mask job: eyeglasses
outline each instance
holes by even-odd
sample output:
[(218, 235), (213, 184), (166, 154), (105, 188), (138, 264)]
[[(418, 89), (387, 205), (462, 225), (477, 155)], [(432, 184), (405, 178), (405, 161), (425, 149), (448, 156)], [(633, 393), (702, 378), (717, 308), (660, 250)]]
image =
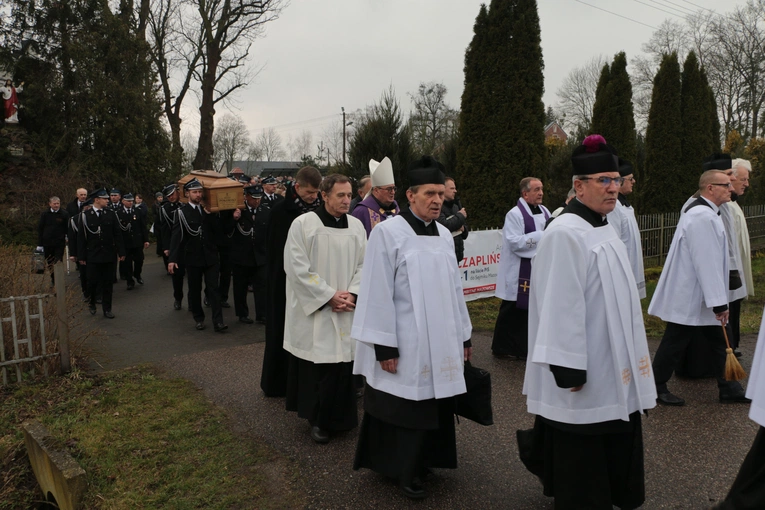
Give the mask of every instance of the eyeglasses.
[(731, 188), (733, 184), (729, 183), (710, 183), (710, 185), (718, 186), (722, 186), (727, 188)]
[(622, 177), (610, 177), (603, 176), (596, 178), (586, 177), (582, 177), (578, 179), (584, 181), (589, 180), (593, 180), (599, 184), (604, 187), (608, 187), (612, 182), (617, 184), (618, 186), (622, 185), (625, 179)]
[(394, 193), (396, 192), (398, 188), (395, 186), (391, 186), (387, 187), (379, 187), (377, 188), (388, 193)]

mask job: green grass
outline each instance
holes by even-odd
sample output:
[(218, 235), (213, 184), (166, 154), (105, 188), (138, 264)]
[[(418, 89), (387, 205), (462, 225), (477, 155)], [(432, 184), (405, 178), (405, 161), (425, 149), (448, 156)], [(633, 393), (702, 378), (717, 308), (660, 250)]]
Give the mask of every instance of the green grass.
[[(253, 441), (237, 437), (231, 432), (227, 415), (214, 406), (187, 380), (166, 378), (147, 366), (91, 377), (81, 376), (57, 377), (8, 388), (1, 393), (0, 434), (0, 470), (7, 473), (0, 494), (0, 509), (32, 508), (42, 498), (25, 455), (20, 424), (26, 419), (35, 418), (42, 422), (87, 472), (89, 486), (83, 508), (133, 509), (138, 508), (222, 508), (290, 508), (304, 506), (304, 501), (291, 489), (292, 479), (275, 480), (272, 462), (277, 454)], [(280, 486), (276, 494), (270, 489), (275, 483)]]
[[(765, 254), (759, 253), (752, 258), (752, 268), (755, 291), (755, 296), (743, 301), (741, 309), (741, 334), (756, 334), (759, 330), (765, 303)], [(486, 298), (469, 302), (467, 304), (474, 330), (479, 331), (493, 331), (501, 300), (497, 298)], [(647, 314), (647, 309), (654, 292), (662, 268), (647, 268), (646, 273), (646, 283), (647, 297), (641, 301), (647, 337), (659, 337), (664, 333), (665, 323), (659, 319)]]

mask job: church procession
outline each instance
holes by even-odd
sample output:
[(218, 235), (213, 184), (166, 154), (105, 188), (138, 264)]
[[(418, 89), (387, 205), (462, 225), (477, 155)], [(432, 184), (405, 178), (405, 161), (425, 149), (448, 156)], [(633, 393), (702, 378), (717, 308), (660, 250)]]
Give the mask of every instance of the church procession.
[[(54, 336), (73, 328), (83, 348), (73, 372), (60, 364), (62, 380), (145, 368), (189, 382), (217, 412), (196, 420), (197, 433), (208, 421), (230, 431), (244, 452), (254, 443), (272, 471), (263, 475), (269, 505), (247, 492), (245, 508), (297, 507), (286, 494), (300, 489), (304, 508), (487, 508), (575, 510), (652, 509), (765, 510), (765, 311), (762, 306), (765, 215), (753, 212), (765, 199), (765, 0), (735, 0), (730, 14), (690, 2), (653, 1), (650, 6), (683, 20), (659, 22), (584, 1), (491, 0), (454, 19), (463, 2), (414, 2), (405, 17), (398, 6), (371, 6), (349, 0), (335, 13), (282, 0), (241, 1), (218, 12), (218, 2), (93, 2), (53, 5), (11, 0), (0, 23), (0, 87), (4, 108), (0, 138), (0, 247), (30, 247), (35, 296), (0, 295), (0, 401), (11, 402), (38, 366), (54, 366), (69, 348), (35, 357), (30, 318)], [(449, 107), (445, 83), (421, 81), (403, 110), (393, 85), (446, 72), (457, 68), (459, 108)], [(281, 16), (291, 29), (256, 51), (281, 56), (279, 63), (250, 68), (250, 53)], [(102, 468), (120, 496), (90, 494), (94, 508), (130, 506), (133, 496), (118, 475)], [(333, 104), (357, 104), (365, 82), (389, 84), (377, 102), (350, 112)], [(618, 20), (654, 30), (641, 55), (626, 56), (633, 42)], [(156, 472), (174, 462), (163, 438), (150, 448), (133, 447), (133, 456), (156, 457)], [(13, 432), (0, 431), (0, 463), (9, 473), (20, 452), (9, 446)], [(239, 508), (216, 497), (202, 503), (163, 501), (156, 508)], [(48, 423), (88, 421), (85, 412), (67, 415), (48, 400)], [(553, 82), (558, 67), (595, 50), (605, 52)], [(279, 83), (253, 97), (244, 95), (262, 70), (265, 85), (276, 72)], [(91, 389), (87, 405), (115, 405), (109, 389)], [(42, 299), (58, 298), (56, 328), (47, 325)], [(98, 447), (139, 439), (114, 427)], [(60, 448), (82, 455), (90, 438), (69, 437)], [(319, 35), (291, 18), (292, 12), (327, 25)], [(39, 299), (37, 315), (17, 311), (14, 299)], [(28, 340), (18, 340), (15, 321), (15, 313), (26, 313)], [(39, 483), (33, 497), (67, 508)], [(26, 482), (0, 489), (0, 509), (15, 507), (2, 499)], [(222, 445), (199, 440), (199, 459)], [(324, 54), (336, 44), (345, 60), (336, 63)], [(141, 406), (119, 419), (140, 421)], [(544, 92), (557, 82), (556, 104)], [(247, 123), (263, 126), (251, 141)], [(333, 115), (308, 114), (332, 104)], [(223, 464), (224, 479), (242, 475)], [(458, 56), (456, 63), (441, 62), (439, 53)], [(329, 124), (316, 145), (313, 130)], [(373, 18), (388, 30), (368, 30)], [(178, 470), (196, 469), (197, 458)]]
[[(152, 229), (157, 235), (156, 255), (166, 262), (173, 295), (166, 298), (176, 312), (183, 309), (185, 296), (195, 330), (205, 330), (205, 307), (211, 310), (214, 332), (225, 334), (224, 314), (232, 279), (234, 311), (240, 325), (265, 324), (265, 347), (259, 385), (267, 398), (284, 399), (285, 408), (308, 422), (311, 441), (330, 449), (335, 435), (358, 429), (356, 456), (347, 463), (355, 470), (368, 469), (395, 481), (405, 498), (426, 499), (428, 481), (442, 469), (457, 469), (455, 419), (461, 416), (486, 426), (493, 424), (488, 373), (472, 365), (472, 329), (458, 266), (464, 254), (455, 241), (467, 237), (467, 210), (455, 207), (456, 184), (436, 159), (425, 155), (408, 165), (407, 204), (393, 199), (396, 183), (391, 159), (369, 160), (369, 175), (354, 187), (349, 177), (303, 166), (286, 184), (283, 195), (275, 193), (276, 177), (250, 177), (237, 170), (224, 179), (197, 171), (158, 192)], [(762, 379), (765, 345), (760, 334), (746, 391), (740, 383), (740, 303), (754, 293), (748, 227), (737, 201), (749, 188), (750, 162), (713, 153), (700, 162), (698, 192), (682, 204), (681, 217), (647, 313), (666, 321), (666, 329), (653, 359), (649, 353), (641, 305), (647, 294), (640, 234), (629, 197), (636, 182), (633, 169), (601, 135), (589, 135), (571, 156), (571, 190), (566, 204), (551, 212), (543, 203), (545, 186), (540, 178), (527, 177), (518, 182), (520, 196), (505, 217), (496, 294), (501, 300), (490, 350), (499, 363), (526, 363), (523, 385), (527, 412), (537, 417), (532, 429), (517, 432), (517, 451), (525, 467), (540, 480), (544, 495), (554, 499), (555, 508), (640, 508), (645, 499), (642, 421), (655, 405), (684, 406), (685, 400), (667, 388), (674, 371), (717, 379), (720, 405), (747, 405), (760, 430), (721, 509), (764, 508), (765, 413)], [(69, 206), (69, 255), (78, 265), (83, 296), (92, 315), (100, 302), (105, 318), (114, 318), (112, 286), (120, 277), (131, 291), (139, 283), (149, 221), (145, 208), (134, 207), (135, 197), (116, 189), (81, 190)], [(64, 252), (55, 247), (56, 214), (63, 213), (58, 198), (40, 219), (40, 248), (52, 263)], [(236, 192), (229, 206), (223, 203), (230, 189)], [(253, 314), (246, 302), (253, 293)], [(364, 412), (359, 421), (357, 400)]]

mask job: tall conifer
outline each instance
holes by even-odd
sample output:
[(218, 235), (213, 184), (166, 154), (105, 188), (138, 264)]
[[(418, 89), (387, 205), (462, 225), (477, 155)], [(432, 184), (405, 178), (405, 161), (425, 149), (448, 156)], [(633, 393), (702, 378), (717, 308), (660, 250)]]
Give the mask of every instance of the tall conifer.
[(681, 101), (682, 165), (679, 169), (679, 177), (688, 195), (693, 194), (697, 178), (701, 172), (702, 159), (716, 151), (713, 139), (713, 115), (710, 115), (709, 88), (704, 82), (695, 51), (690, 51), (683, 66), (682, 76)]
[(620, 52), (615, 56), (608, 72), (608, 78), (602, 90), (600, 82), (598, 88), (600, 96), (596, 90), (596, 100), (593, 111), (593, 125), (592, 132), (600, 134), (618, 151), (619, 156), (633, 164), (636, 156), (636, 133), (632, 95), (632, 88), (629, 76), (627, 72), (627, 60), (624, 52)]
[(545, 174), (546, 155), (544, 145), (543, 62), (540, 38), (539, 17), (535, 0), (493, 0), (488, 10), (482, 6), (474, 26), (474, 37), (466, 51), (465, 68), (465, 87), (462, 98), (460, 125), (460, 139), (457, 154), (457, 174), (464, 204), (474, 204), (471, 214), (471, 225), (490, 227), (500, 226), (506, 213), (514, 204), (518, 196), (517, 186), (521, 178), (528, 175), (541, 175)]
[[(665, 54), (654, 80), (646, 134), (646, 153), (644, 183), (641, 188), (642, 196), (642, 208), (644, 213), (661, 213), (678, 211), (689, 195), (687, 176), (682, 176), (679, 171), (683, 163), (681, 139), (681, 77), (677, 54), (673, 52), (670, 56)], [(694, 178), (698, 183), (698, 172)]]

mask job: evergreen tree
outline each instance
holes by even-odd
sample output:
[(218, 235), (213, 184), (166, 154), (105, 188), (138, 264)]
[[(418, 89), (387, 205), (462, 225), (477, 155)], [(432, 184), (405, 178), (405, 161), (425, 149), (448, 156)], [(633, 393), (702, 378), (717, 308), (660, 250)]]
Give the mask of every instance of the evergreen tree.
[(463, 201), (471, 210), (471, 224), (478, 227), (500, 227), (507, 211), (516, 202), (518, 182), (527, 175), (541, 176), (546, 173), (546, 154), (544, 143), (545, 110), (542, 98), (544, 88), (539, 19), (536, 0), (493, 0), (488, 10), (482, 6), (476, 19), (473, 38), (466, 52), (465, 63), (465, 87), (462, 98), (460, 122), (460, 137), (457, 152), (457, 173)]
[(627, 62), (625, 52), (620, 52), (615, 56), (610, 68), (605, 65), (596, 93), (596, 99), (593, 109), (593, 115), (592, 132), (600, 134), (606, 139), (609, 144), (615, 147), (620, 157), (632, 163), (636, 160), (636, 134), (632, 96), (632, 88), (629, 76), (627, 72)]
[(714, 92), (709, 83), (707, 73), (702, 66), (700, 73), (701, 73), (701, 79), (706, 91), (708, 105), (707, 106), (708, 113), (711, 118), (711, 127), (712, 153), (720, 153), (721, 139), (720, 132), (721, 128), (718, 114), (717, 101), (716, 103)]
[(693, 181), (701, 174), (701, 166), (704, 158), (715, 152), (715, 144), (713, 138), (714, 125), (713, 120), (716, 116), (716, 112), (710, 112), (709, 87), (703, 80), (697, 57), (694, 51), (690, 51), (684, 63), (682, 74), (681, 101), (681, 130), (682, 166), (678, 167), (678, 174), (691, 195), (694, 191)]
[(380, 162), (384, 157), (388, 157), (392, 163), (395, 181), (398, 190), (396, 198), (400, 205), (406, 203), (406, 190), (408, 186), (408, 176), (406, 170), (408, 166), (417, 156), (413, 154), (411, 135), (403, 121), (399, 103), (392, 88), (383, 93), (380, 102), (368, 108), (367, 114), (353, 126), (357, 128), (350, 140), (348, 155), (350, 167), (356, 171), (355, 178), (359, 178), (368, 173), (368, 165), (370, 158)]
[(689, 188), (693, 188), (693, 182), (698, 183), (698, 172), (691, 177), (682, 175), (678, 170), (683, 164), (682, 150), (681, 101), (681, 77), (677, 54), (664, 55), (654, 81), (646, 134), (646, 152), (643, 185), (639, 188), (641, 192), (643, 213), (661, 213), (677, 211), (690, 195)]

